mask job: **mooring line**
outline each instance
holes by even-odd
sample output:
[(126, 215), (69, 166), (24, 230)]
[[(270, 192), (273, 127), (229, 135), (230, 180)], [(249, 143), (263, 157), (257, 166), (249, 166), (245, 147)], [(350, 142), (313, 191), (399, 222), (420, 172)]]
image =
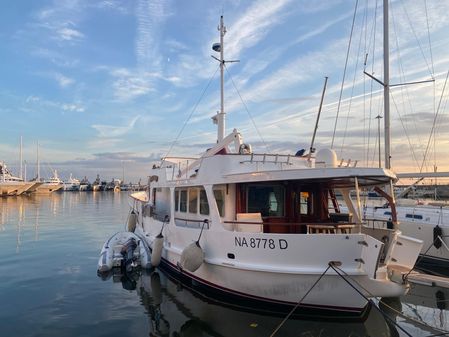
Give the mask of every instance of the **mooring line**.
[[(408, 336), (412, 337), (414, 337), (410, 334), (403, 328), (394, 320), (386, 314), (370, 299), (369, 299), (364, 295), (356, 288), (332, 265), (329, 266), (346, 282), (363, 297), (375, 307), (384, 317), (386, 319), (392, 323), (398, 328), (402, 331)], [(426, 324), (421, 323), (423, 322), (418, 322), (404, 315), (400, 312), (393, 308), (387, 304), (383, 303), (394, 311), (400, 314), (408, 319), (410, 319), (422, 325), (424, 325), (431, 328), (435, 330), (439, 330), (440, 333), (427, 336), (427, 337), (446, 336), (449, 334), (449, 332), (440, 330), (439, 329)]]
[[(417, 320), (412, 317), (405, 315), (405, 314), (384, 302), (382, 302), (384, 306), (388, 307), (389, 309), (393, 311), (397, 314), (406, 319), (422, 326), (435, 330), (439, 332), (439, 334), (426, 336), (428, 337), (439, 336), (449, 335), (449, 332), (445, 330), (432, 326), (422, 321)], [(369, 294), (369, 296), (374, 298), (377, 297), (373, 295), (356, 280), (354, 279), (343, 270), (337, 267), (334, 268), (336, 268), (347, 277), (350, 279), (365, 291)], [(381, 310), (380, 307), (379, 310)]]
[(416, 265), (421, 261), (428, 252), (435, 244), (437, 241), (438, 240), (439, 240), (447, 247), (443, 241), (442, 238), (443, 237), (447, 237), (447, 235), (439, 236), (439, 234), (429, 246), (423, 254), (420, 254), (420, 255), (415, 263), (415, 264), (411, 270), (405, 275), (403, 277), (404, 280), (408, 278), (409, 274), (414, 270), (415, 270)]
[(287, 315), (283, 320), (276, 328), (269, 337), (273, 337), (279, 330), (289, 318), (307, 296), (318, 283), (331, 267), (330, 264), (329, 264), (325, 271), (322, 273), (312, 286), (306, 293), (297, 303)]

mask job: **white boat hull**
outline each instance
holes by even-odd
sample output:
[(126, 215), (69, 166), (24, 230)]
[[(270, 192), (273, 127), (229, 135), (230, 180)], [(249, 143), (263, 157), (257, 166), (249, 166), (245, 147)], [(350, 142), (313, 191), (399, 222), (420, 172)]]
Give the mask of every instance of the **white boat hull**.
[(62, 184), (46, 183), (41, 184), (36, 190), (36, 193), (41, 194), (47, 194), (55, 192), (62, 189), (64, 185), (61, 183)]
[(36, 184), (32, 182), (14, 181), (7, 181), (3, 182), (0, 182), (0, 195), (4, 195), (8, 196), (15, 195), (19, 195), (27, 191), (35, 185)]
[[(179, 266), (183, 249), (198, 238), (198, 230), (167, 225), (165, 235), (164, 248), (162, 254), (162, 267), (197, 284), (225, 295), (268, 304), (293, 306), (300, 301), (302, 306), (337, 311), (362, 311), (368, 302), (365, 298), (374, 296), (387, 297), (397, 297), (405, 294), (408, 287), (388, 280), (386, 266), (382, 271), (378, 269), (376, 277), (371, 275), (377, 266), (377, 259), (382, 243), (364, 234), (356, 234), (346, 235), (342, 234), (328, 235), (318, 234), (292, 235), (222, 231), (220, 234), (204, 231), (201, 241), (201, 245), (205, 251), (206, 259), (199, 269), (193, 273), (183, 270)], [(146, 240), (150, 246), (162, 225), (154, 224), (136, 228)], [(331, 268), (326, 271), (331, 260), (347, 275), (351, 284), (361, 292), (362, 296)], [(333, 247), (327, 250), (315, 250), (316, 254), (310, 254), (314, 247)], [(151, 219), (147, 222), (155, 222)]]
[[(397, 212), (400, 230), (406, 235), (412, 237), (417, 238), (423, 241), (420, 259), (418, 261), (418, 265), (429, 271), (437, 272), (449, 275), (449, 218), (449, 211), (443, 207), (419, 206), (417, 207), (397, 207)], [(387, 220), (391, 219), (391, 210), (388, 208), (370, 208), (365, 211), (365, 217), (369, 219), (378, 219)], [(437, 225), (441, 228), (441, 237), (443, 242), (438, 249), (434, 243), (436, 239), (437, 244), (439, 240), (434, 237), (434, 229)], [(373, 223), (380, 227), (385, 226), (385, 221), (378, 221)]]

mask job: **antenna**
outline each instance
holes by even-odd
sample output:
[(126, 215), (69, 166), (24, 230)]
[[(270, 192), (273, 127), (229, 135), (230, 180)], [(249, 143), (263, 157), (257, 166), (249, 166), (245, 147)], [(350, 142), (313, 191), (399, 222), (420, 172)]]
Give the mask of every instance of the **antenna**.
[(226, 126), (225, 128), (225, 121), (224, 98), (224, 67), (226, 62), (230, 63), (231, 62), (239, 62), (239, 60), (229, 61), (224, 61), (224, 36), (226, 33), (226, 28), (223, 21), (223, 15), (221, 15), (220, 20), (220, 25), (217, 27), (220, 32), (220, 43), (214, 43), (212, 47), (213, 50), (220, 53), (220, 59), (212, 55), (212, 58), (220, 62), (220, 112), (217, 113), (217, 118), (216, 118), (218, 126), (217, 135), (217, 142), (221, 142), (224, 138)]

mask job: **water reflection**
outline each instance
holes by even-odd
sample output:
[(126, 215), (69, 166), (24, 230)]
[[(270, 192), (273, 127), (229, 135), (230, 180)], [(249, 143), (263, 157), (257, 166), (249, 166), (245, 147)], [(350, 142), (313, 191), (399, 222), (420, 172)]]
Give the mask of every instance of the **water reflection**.
[(409, 294), (402, 299), (402, 312), (412, 324), (416, 325), (432, 334), (443, 333), (449, 334), (448, 316), (449, 302), (449, 289), (440, 287), (424, 285), (413, 284)]
[[(139, 296), (141, 304), (144, 308), (149, 320), (149, 332), (145, 335), (154, 336), (191, 337), (210, 336), (269, 336), (282, 321), (283, 316), (276, 317), (254, 312), (245, 311), (229, 303), (217, 303), (167, 277), (162, 271), (155, 270), (151, 273), (140, 272), (129, 275), (125, 275), (118, 272), (102, 277), (106, 281), (111, 280), (115, 283), (120, 283), (124, 289), (134, 291)], [(287, 321), (278, 332), (276, 336), (334, 337), (339, 336), (399, 336), (398, 331), (387, 322), (377, 310), (370, 308), (368, 314), (362, 319), (352, 322), (333, 320), (309, 320), (294, 318)]]
[[(69, 218), (75, 217), (80, 218), (80, 215), (90, 216), (96, 212), (105, 218), (110, 217), (111, 214), (104, 214), (103, 212), (108, 209), (120, 209), (127, 202), (128, 198), (127, 194), (121, 193), (53, 193), (46, 195), (42, 195), (36, 194), (4, 197), (0, 197), (0, 233), (11, 235), (15, 233), (16, 241), (15, 250), (18, 254), (22, 246), (28, 241), (40, 241), (39, 233), (41, 225), (48, 226), (65, 226)], [(80, 209), (87, 205), (84, 210), (86, 214), (80, 214)]]

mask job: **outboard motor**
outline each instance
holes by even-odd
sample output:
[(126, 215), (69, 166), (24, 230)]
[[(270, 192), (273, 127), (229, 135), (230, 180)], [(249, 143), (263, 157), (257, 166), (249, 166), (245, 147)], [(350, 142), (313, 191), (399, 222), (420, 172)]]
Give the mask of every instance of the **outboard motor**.
[(134, 238), (130, 238), (123, 246), (121, 253), (123, 257), (122, 268), (124, 267), (125, 271), (128, 273), (132, 272), (133, 268), (134, 256), (134, 252), (137, 247), (137, 244), (135, 239)]

